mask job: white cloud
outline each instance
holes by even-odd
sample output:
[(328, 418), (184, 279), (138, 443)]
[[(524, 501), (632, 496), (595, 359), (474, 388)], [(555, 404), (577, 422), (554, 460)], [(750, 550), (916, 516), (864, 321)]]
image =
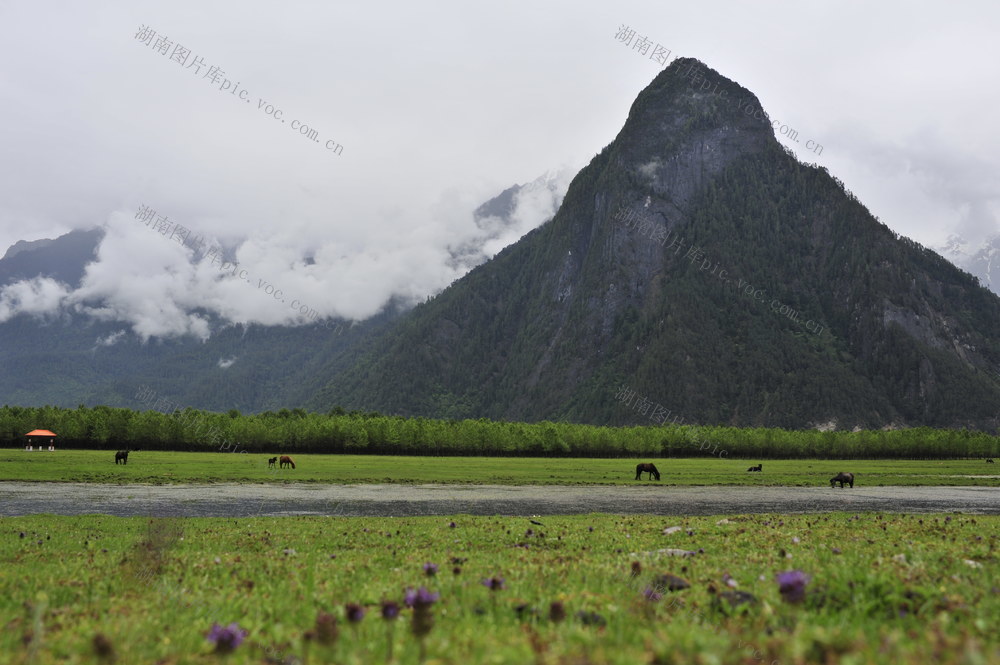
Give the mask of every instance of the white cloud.
[(109, 347), (115, 344), (127, 334), (127, 330), (120, 330), (101, 338), (100, 336), (95, 342), (95, 346), (102, 346)]
[(19, 314), (26, 314), (38, 317), (42, 317), (57, 312), (68, 295), (69, 291), (66, 285), (47, 277), (39, 277), (29, 280), (22, 280), (4, 287), (0, 292), (0, 324)]

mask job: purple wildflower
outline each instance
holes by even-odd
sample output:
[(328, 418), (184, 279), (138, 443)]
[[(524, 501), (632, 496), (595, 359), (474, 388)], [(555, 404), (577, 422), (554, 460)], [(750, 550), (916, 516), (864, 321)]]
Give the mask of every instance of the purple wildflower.
[(457, 526), (455, 522), (450, 522), (449, 527), (450, 528), (456, 528), (456, 526)]
[(799, 603), (804, 599), (806, 586), (810, 580), (810, 576), (799, 570), (792, 570), (777, 574), (776, 578), (779, 585), (779, 592), (785, 601), (791, 603)]
[(231, 652), (239, 646), (247, 635), (248, 631), (239, 628), (238, 623), (234, 622), (228, 626), (224, 627), (215, 622), (207, 636), (207, 640), (216, 644), (216, 652), (226, 654)]
[(366, 614), (366, 610), (360, 605), (356, 603), (347, 603), (345, 606), (345, 612), (347, 620), (351, 623), (357, 623), (361, 621)]
[(423, 565), (423, 570), (425, 574), (429, 577), (435, 576), (439, 568), (436, 564), (428, 562)]
[(404, 601), (406, 605), (413, 608), (413, 612), (411, 624), (411, 631), (420, 641), (420, 662), (425, 661), (425, 646), (424, 639), (433, 627), (434, 621), (431, 607), (440, 597), (438, 593), (428, 591), (424, 586), (416, 591), (411, 589), (407, 590)]
[(505, 589), (505, 582), (504, 578), (497, 576), (489, 578), (484, 578), (481, 583), (488, 588), (494, 591)]
[(662, 594), (651, 587), (647, 586), (642, 593), (643, 597), (648, 601), (652, 602), (656, 602), (662, 599)]
[(422, 607), (428, 607), (440, 598), (440, 593), (431, 592), (423, 586), (418, 590), (408, 589), (405, 594), (404, 599), (404, 604), (411, 608)]
[(381, 615), (383, 619), (391, 621), (399, 617), (400, 607), (395, 601), (383, 601), (381, 605)]

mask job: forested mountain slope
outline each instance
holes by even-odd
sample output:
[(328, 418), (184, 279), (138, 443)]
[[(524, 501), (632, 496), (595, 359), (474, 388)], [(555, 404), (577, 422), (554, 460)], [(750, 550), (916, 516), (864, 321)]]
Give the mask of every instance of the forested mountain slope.
[(681, 59), (666, 69), (638, 97), (620, 134), (575, 177), (556, 217), (406, 316), (374, 342), (348, 371), (332, 378), (307, 405), (321, 410), (335, 404), (401, 414), (621, 424), (673, 419), (712, 424), (862, 427), (901, 426), (996, 427), (1000, 406), (1000, 299), (940, 256), (889, 230), (823, 168), (802, 164), (780, 146), (754, 94), (692, 59)]

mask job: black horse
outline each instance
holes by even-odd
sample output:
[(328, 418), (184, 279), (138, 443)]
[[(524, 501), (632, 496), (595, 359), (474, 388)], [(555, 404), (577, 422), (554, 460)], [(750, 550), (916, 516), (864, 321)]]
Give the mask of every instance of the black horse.
[(851, 488), (853, 488), (854, 474), (849, 472), (839, 472), (835, 477), (830, 480), (831, 488), (835, 487), (836, 483), (840, 482), (840, 488), (843, 488), (845, 483), (848, 483)]
[(274, 467), (275, 463), (279, 460), (277, 456), (275, 457), (269, 458), (268, 463), (268, 467), (270, 468)]
[(995, 463), (993, 459), (989, 458), (987, 460), (986, 458), (986, 463)]
[(639, 463), (636, 468), (636, 473), (635, 480), (640, 480), (643, 472), (649, 473), (649, 479), (655, 478), (658, 482), (660, 479), (660, 474), (655, 465), (651, 463)]
[(747, 469), (747, 472), (762, 472), (762, 464), (758, 464)]
[(120, 463), (127, 465), (127, 461), (130, 450), (125, 450), (123, 451), (118, 451), (115, 455), (115, 463), (116, 465)]

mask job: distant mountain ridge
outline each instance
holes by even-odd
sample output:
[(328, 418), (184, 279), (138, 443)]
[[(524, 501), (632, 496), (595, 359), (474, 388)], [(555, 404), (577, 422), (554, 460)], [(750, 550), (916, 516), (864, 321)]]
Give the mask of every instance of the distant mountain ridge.
[[(0, 403), (74, 407), (79, 404), (143, 407), (134, 397), (140, 389), (152, 390), (166, 402), (207, 409), (257, 411), (308, 402), (317, 382), (324, 382), (352, 361), (355, 346), (408, 309), (395, 298), (376, 316), (355, 325), (344, 321), (328, 321), (308, 326), (235, 325), (207, 314), (213, 332), (205, 343), (191, 337), (153, 338), (144, 345), (131, 330), (131, 322), (96, 320), (79, 312), (72, 303), (41, 315), (19, 314), (5, 321), (4, 300), (0, 297)], [(0, 290), (17, 283), (37, 284), (40, 279), (52, 280), (74, 290), (80, 287), (87, 265), (93, 261), (106, 232), (102, 228), (68, 233), (57, 238), (16, 242), (0, 260)], [(553, 170), (525, 185), (515, 185), (479, 207), (473, 220), (483, 232), (466, 246), (467, 254), (457, 258), (477, 265), (489, 259), (484, 246), (492, 241), (504, 242), (503, 234), (517, 233), (519, 198), (544, 189), (556, 208), (565, 188), (565, 170)]]
[[(371, 331), (379, 329), (401, 313), (398, 304), (390, 303), (383, 313), (356, 326), (316, 325), (292, 327), (229, 324), (214, 317), (214, 334), (205, 342), (189, 337), (152, 340), (145, 344), (131, 331), (129, 322), (96, 320), (78, 312), (71, 306), (36, 317), (24, 312), (0, 323), (0, 404), (74, 406), (82, 404), (149, 408), (135, 397), (142, 387), (153, 391), (167, 403), (208, 409), (257, 411), (285, 406), (289, 393), (303, 383), (302, 373), (318, 366), (330, 368), (346, 362), (352, 347)], [(0, 287), (46, 278), (77, 288), (87, 266), (93, 259), (104, 234), (103, 229), (71, 232), (57, 238), (14, 245), (0, 261)]]
[[(456, 268), (471, 269), (492, 258), (497, 251), (553, 216), (561, 204), (571, 170), (565, 167), (561, 169), (552, 169), (525, 185), (515, 185), (504, 190), (499, 194), (481, 205), (473, 212), (473, 221), (480, 232), (460, 245), (448, 247), (451, 258), (449, 265)], [(538, 208), (551, 210), (551, 214), (535, 221), (533, 216), (522, 211), (522, 207), (531, 208), (531, 213), (537, 213)]]
[(956, 235), (951, 235), (943, 246), (939, 247), (937, 251), (956, 265), (977, 277), (984, 285), (995, 293), (1000, 294), (1000, 233), (987, 238), (979, 247), (972, 246), (964, 239)]
[(79, 230), (68, 233), (55, 239), (45, 239), (33, 241), (20, 241), (11, 246), (0, 261), (0, 285), (6, 285), (20, 280), (29, 279), (39, 276), (46, 276), (73, 286), (78, 286), (83, 275), (86, 264), (92, 260), (104, 233), (101, 229)]

